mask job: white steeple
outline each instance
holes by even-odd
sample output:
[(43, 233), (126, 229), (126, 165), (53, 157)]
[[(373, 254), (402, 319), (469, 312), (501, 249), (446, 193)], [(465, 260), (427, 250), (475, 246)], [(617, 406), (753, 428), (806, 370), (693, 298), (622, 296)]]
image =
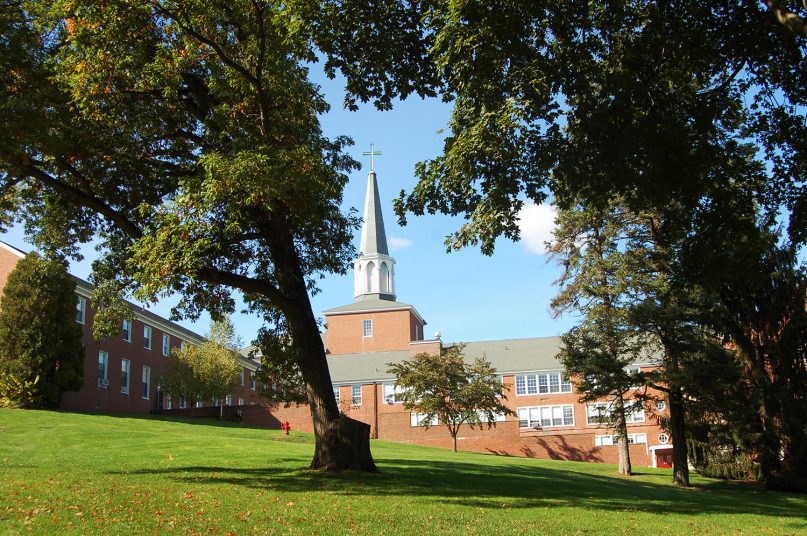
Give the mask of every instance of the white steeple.
[[(395, 301), (394, 270), (395, 260), (389, 256), (375, 172), (372, 168), (369, 174), (361, 236), (359, 257), (354, 262), (354, 296), (356, 301), (378, 299)], [(378, 153), (371, 149), (371, 156)]]

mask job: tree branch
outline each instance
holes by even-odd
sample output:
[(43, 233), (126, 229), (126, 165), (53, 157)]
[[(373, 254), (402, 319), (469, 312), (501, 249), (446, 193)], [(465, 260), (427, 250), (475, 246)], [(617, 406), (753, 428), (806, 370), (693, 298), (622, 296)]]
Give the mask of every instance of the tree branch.
[(244, 292), (264, 295), (268, 297), (280, 307), (284, 309), (292, 304), (290, 300), (283, 295), (269, 280), (252, 278), (238, 274), (224, 271), (214, 268), (203, 268), (196, 271), (196, 276), (209, 283), (225, 285), (231, 287), (236, 288)]
[(795, 34), (807, 37), (807, 21), (795, 13), (789, 10), (777, 0), (763, 0), (768, 9), (775, 17), (778, 23), (782, 25)]

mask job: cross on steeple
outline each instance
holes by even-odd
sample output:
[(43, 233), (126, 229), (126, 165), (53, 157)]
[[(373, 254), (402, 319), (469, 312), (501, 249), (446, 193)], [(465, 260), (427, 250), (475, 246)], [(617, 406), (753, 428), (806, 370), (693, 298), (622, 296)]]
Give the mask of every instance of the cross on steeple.
[(371, 150), (368, 152), (363, 152), (362, 154), (366, 156), (370, 156), (371, 158), (371, 172), (374, 171), (374, 157), (375, 155), (379, 155), (383, 154), (379, 151), (375, 151), (373, 142), (372, 144), (371, 142)]

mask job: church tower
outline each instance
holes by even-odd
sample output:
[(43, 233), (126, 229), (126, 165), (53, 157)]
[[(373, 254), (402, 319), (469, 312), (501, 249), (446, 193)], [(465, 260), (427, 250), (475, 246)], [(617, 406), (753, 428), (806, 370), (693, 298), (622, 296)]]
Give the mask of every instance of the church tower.
[(368, 176), (368, 180), (360, 245), (359, 257), (354, 261), (354, 301), (377, 300), (395, 301), (395, 260), (389, 255), (375, 171), (371, 170)]

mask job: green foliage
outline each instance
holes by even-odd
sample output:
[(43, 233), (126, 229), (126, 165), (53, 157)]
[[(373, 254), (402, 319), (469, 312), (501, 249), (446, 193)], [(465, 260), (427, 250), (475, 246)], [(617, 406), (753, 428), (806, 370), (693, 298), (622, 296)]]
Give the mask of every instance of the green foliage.
[(41, 397), (38, 391), (39, 375), (32, 380), (22, 380), (16, 377), (14, 374), (2, 372), (0, 375), (0, 408), (33, 408), (38, 407), (41, 403)]
[(76, 321), (77, 298), (75, 292), (75, 283), (66, 271), (65, 265), (61, 261), (44, 259), (36, 253), (30, 253), (18, 262), (16, 267), (9, 275), (0, 303), (0, 372), (8, 372), (23, 384), (33, 381), (36, 376), (40, 379), (36, 404), (48, 407), (58, 407), (63, 392), (79, 390), (83, 384), (84, 358), (85, 353), (80, 325)]
[(481, 426), (486, 423), (488, 427), (495, 426), (496, 415), (515, 415), (513, 411), (502, 404), (506, 398), (503, 393), (503, 385), (496, 371), (484, 357), (480, 357), (466, 364), (463, 353), (464, 346), (451, 346), (441, 356), (424, 353), (418, 354), (412, 359), (389, 365), (388, 373), (396, 375), (396, 386), (403, 388), (403, 393), (399, 395), (406, 409), (419, 413), (422, 426), (428, 427), (431, 420), (436, 417), (449, 431), (456, 452), (456, 436), (461, 426), (467, 423), (470, 427)]
[(188, 344), (182, 349), (174, 349), (169, 358), (166, 371), (161, 378), (161, 390), (177, 400), (184, 399), (192, 405), (198, 400), (222, 399), (237, 386), (242, 368), (237, 353), (238, 347), (233, 327), (229, 320), (223, 320), (212, 324), (206, 340), (199, 346)]

